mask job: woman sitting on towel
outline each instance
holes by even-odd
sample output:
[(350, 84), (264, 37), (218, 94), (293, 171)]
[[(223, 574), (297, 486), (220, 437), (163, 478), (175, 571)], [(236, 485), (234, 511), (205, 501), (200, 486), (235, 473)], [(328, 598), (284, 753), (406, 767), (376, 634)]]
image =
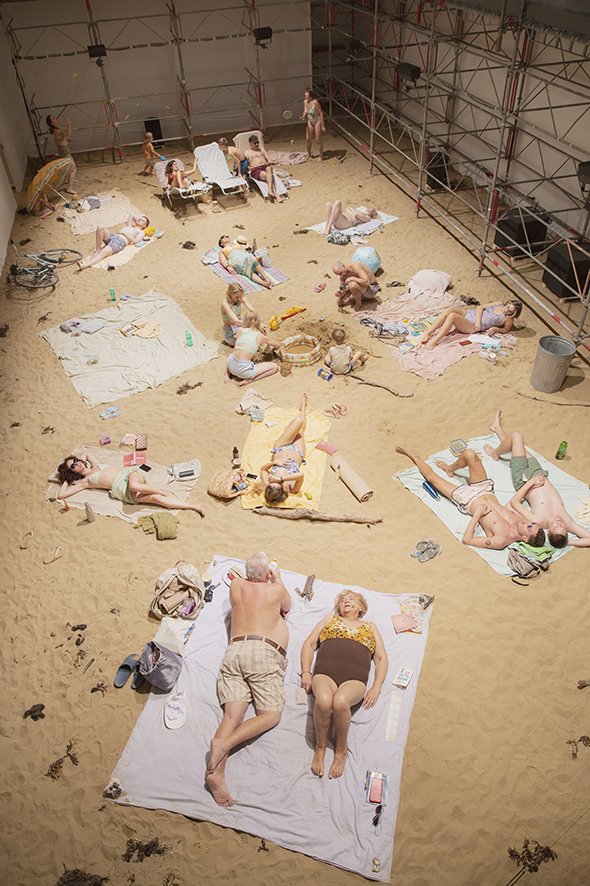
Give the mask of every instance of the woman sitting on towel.
[(281, 347), (281, 343), (270, 338), (262, 331), (264, 327), (260, 316), (254, 311), (248, 310), (242, 320), (242, 328), (238, 330), (235, 341), (234, 350), (228, 357), (224, 379), (224, 383), (228, 383), (231, 375), (243, 380), (238, 382), (239, 387), (253, 381), (275, 374), (278, 370), (277, 364), (271, 361), (254, 364), (253, 358), (261, 345), (265, 344), (276, 350)]
[(178, 166), (177, 160), (174, 159), (168, 162), (165, 169), (165, 175), (166, 181), (171, 188), (186, 189), (191, 188), (192, 182), (185, 176), (189, 176), (195, 172), (197, 166), (196, 157), (192, 169), (181, 171)]
[(301, 469), (305, 462), (305, 444), (304, 435), (306, 424), (307, 395), (303, 393), (301, 401), (299, 415), (289, 423), (281, 435), (275, 442), (271, 452), (271, 461), (262, 466), (260, 470), (260, 475), (267, 504), (273, 506), (284, 502), (290, 494), (296, 494), (301, 490), (304, 479), (304, 475)]
[[(443, 337), (454, 329), (466, 335), (477, 333), (493, 333), (497, 332), (506, 333), (512, 329), (513, 320), (521, 315), (522, 308), (522, 302), (513, 299), (506, 302), (497, 302), (480, 305), (475, 309), (448, 308), (439, 315), (433, 325), (421, 338), (421, 343), (428, 349), (433, 349)], [(436, 335), (432, 334), (439, 329)]]
[[(382, 638), (375, 624), (362, 620), (368, 608), (365, 598), (357, 592), (345, 590), (336, 597), (333, 616), (328, 615), (316, 625), (302, 647), (301, 657), (302, 675), (301, 682), (307, 693), (315, 695), (314, 719), (316, 744), (312, 765), (313, 772), (321, 778), (324, 773), (324, 760), (330, 722), (333, 717), (335, 733), (335, 749), (334, 758), (328, 778), (336, 778), (342, 775), (347, 759), (347, 738), (351, 720), (351, 708), (362, 701), (364, 708), (372, 708), (376, 703), (388, 670), (388, 659)], [(372, 658), (375, 664), (374, 684), (366, 691)], [(313, 656), (317, 648), (317, 652), (313, 674), (311, 670)]]
[(252, 253), (247, 251), (246, 245), (236, 241), (232, 243), (228, 235), (222, 235), (218, 242), (220, 249), (218, 256), (219, 263), (231, 274), (236, 275), (241, 274), (267, 288), (272, 287), (272, 282), (264, 271), (260, 262)]
[(170, 509), (194, 510), (204, 516), (204, 509), (199, 505), (182, 501), (173, 493), (147, 484), (144, 473), (138, 467), (118, 468), (98, 463), (90, 454), (84, 453), (83, 459), (70, 455), (60, 463), (57, 473), (62, 485), (57, 496), (61, 501), (85, 489), (108, 489), (112, 498), (127, 504), (149, 505), (154, 504)]
[(328, 236), (332, 229), (343, 230), (356, 225), (365, 223), (377, 217), (378, 214), (374, 207), (367, 207), (365, 211), (348, 207), (344, 209), (340, 200), (336, 200), (333, 204), (330, 202), (326, 202), (326, 223), (322, 236)]

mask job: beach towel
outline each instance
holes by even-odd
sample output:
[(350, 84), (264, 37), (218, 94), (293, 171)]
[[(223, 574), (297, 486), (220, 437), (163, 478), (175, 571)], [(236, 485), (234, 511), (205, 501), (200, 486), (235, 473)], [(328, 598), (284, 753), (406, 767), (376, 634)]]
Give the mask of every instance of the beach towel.
[[(218, 261), (217, 255), (219, 251), (219, 247), (215, 247), (208, 250), (201, 259), (202, 263), (208, 265), (214, 273), (227, 283), (239, 283), (242, 287), (245, 293), (263, 290), (265, 287), (241, 274), (233, 274), (222, 266)], [(276, 286), (280, 283), (287, 281), (289, 277), (273, 266), (263, 268), (264, 272), (272, 281), (272, 286)]]
[[(306, 464), (303, 469), (305, 477), (302, 489), (297, 494), (289, 495), (285, 501), (276, 507), (285, 508), (303, 508), (318, 509), (326, 460), (325, 452), (315, 449), (316, 442), (327, 438), (330, 428), (329, 418), (313, 409), (308, 409), (305, 435), (306, 453)], [(260, 422), (253, 422), (242, 453), (242, 470), (259, 475), (261, 466), (270, 460), (272, 447), (290, 421), (297, 416), (299, 411), (295, 408), (288, 410), (277, 407), (272, 407), (266, 410), (264, 420)], [(263, 494), (247, 492), (241, 496), (242, 508), (249, 509), (265, 504)], [(274, 421), (276, 424), (268, 428), (268, 424)], [(305, 494), (312, 496), (309, 500)]]
[[(144, 247), (147, 248), (152, 242), (156, 242), (157, 238), (152, 237), (143, 239), (136, 244), (131, 244), (123, 248), (121, 252), (110, 255), (94, 265), (91, 265), (89, 269), (109, 270), (111, 268), (116, 268), (121, 266), (132, 260)], [(84, 261), (88, 261), (90, 257), (93, 253), (85, 257)]]
[(272, 162), (284, 165), (297, 165), (306, 161), (308, 158), (307, 152), (300, 152), (296, 151), (286, 152), (270, 150), (267, 150), (267, 154)]
[[(369, 606), (368, 617), (382, 633), (390, 668), (374, 709), (354, 708), (349, 736), (349, 753), (344, 774), (339, 779), (317, 778), (310, 769), (314, 740), (311, 698), (297, 706), (294, 692), (300, 684), (300, 648), (316, 623), (332, 609), (334, 598), (345, 586), (316, 578), (312, 602), (304, 601), (294, 591), (303, 588), (307, 577), (282, 568), (281, 574), (293, 602), (286, 619), (290, 634), (285, 685), (287, 699), (279, 725), (231, 754), (225, 774), (235, 805), (230, 808), (219, 808), (204, 785), (207, 752), (222, 715), (216, 692), (217, 673), (228, 642), (226, 617), (229, 611), (228, 586), (224, 581), (231, 564), (244, 569), (244, 562), (216, 555), (209, 569), (213, 583), (222, 582), (197, 618), (184, 655), (182, 671), (173, 692), (184, 691), (187, 699), (187, 719), (183, 728), (170, 730), (164, 724), (164, 711), (170, 696), (152, 690), (112, 776), (122, 786), (118, 804), (171, 811), (241, 831), (378, 881), (389, 882), (403, 756), (427, 638), (431, 606), (424, 615), (421, 634), (404, 632), (396, 635), (391, 619), (405, 605), (417, 606), (417, 595), (390, 595), (346, 585), (365, 596)], [(371, 826), (376, 807), (366, 802), (364, 788), (366, 772), (373, 769), (389, 775), (389, 792), (379, 828)], [(406, 690), (391, 685), (401, 666), (415, 672)], [(330, 745), (325, 758), (330, 767), (334, 755)]]
[[(131, 524), (137, 524), (141, 517), (149, 517), (153, 512), (162, 513), (167, 510), (154, 504), (148, 505), (128, 504), (110, 497), (109, 491), (92, 487), (81, 491), (65, 500), (70, 508), (85, 510), (85, 503), (89, 502), (95, 514), (117, 517)], [(183, 501), (187, 499), (198, 479), (182, 482), (178, 481), (170, 482), (166, 467), (150, 461), (149, 466), (153, 469), (145, 476), (146, 482), (172, 492)], [(80, 444), (70, 453), (80, 458), (86, 452), (101, 464), (123, 469), (123, 459), (128, 450), (119, 452)], [(45, 494), (45, 499), (55, 499), (61, 485), (56, 471), (48, 478), (49, 484)]]
[[(58, 325), (39, 333), (51, 346), (61, 361), (63, 369), (86, 404), (89, 408), (123, 398), (148, 388), (155, 388), (167, 380), (206, 363), (218, 355), (218, 343), (205, 338), (186, 316), (173, 299), (152, 289), (142, 296), (113, 304), (94, 314), (80, 315), (81, 320), (102, 319), (106, 325), (92, 335), (75, 336), (62, 330)], [(146, 321), (161, 324), (162, 334), (152, 338), (145, 338), (135, 335), (124, 336), (121, 327)], [(185, 335), (187, 331), (191, 334), (193, 346), (188, 348)], [(98, 363), (89, 363), (94, 356), (98, 356)]]
[(68, 208), (63, 208), (59, 215), (70, 225), (73, 234), (78, 235), (94, 233), (99, 225), (104, 225), (109, 228), (124, 224), (131, 214), (141, 215), (141, 211), (117, 188), (97, 194), (101, 205), (96, 209), (83, 212)]
[[(398, 217), (381, 212), (378, 212), (378, 217), (365, 223), (353, 225), (345, 229), (346, 233), (351, 236), (360, 236), (369, 235), (386, 225), (398, 220)], [(312, 230), (321, 234), (325, 228), (325, 221), (312, 226), (308, 226), (307, 230)], [(366, 206), (360, 206), (356, 208), (361, 211), (366, 211)]]
[[(462, 515), (453, 503), (441, 495), (440, 500), (434, 500), (422, 486), (423, 478), (416, 466), (414, 466), (395, 475), (400, 482), (434, 512), (461, 543), (464, 532), (470, 520), (469, 515)], [(515, 493), (512, 483), (508, 456), (504, 456), (496, 462), (485, 454), (483, 448), (485, 442), (495, 447), (500, 442), (496, 435), (492, 435), (473, 438), (467, 441), (469, 447), (474, 449), (481, 457), (488, 477), (494, 480), (495, 488), (494, 493), (502, 505), (506, 505)], [(549, 478), (563, 499), (566, 509), (570, 514), (577, 503), (577, 496), (588, 492), (588, 487), (558, 467), (553, 465), (527, 445), (528, 451), (539, 460), (541, 466), (549, 472)], [(507, 549), (498, 551), (476, 548), (464, 544), (464, 549), (477, 553), (499, 574), (508, 576), (513, 574), (507, 565)], [(442, 460), (450, 464), (455, 460), (448, 448), (431, 456), (425, 461), (442, 477), (446, 476), (435, 464), (436, 460)], [(469, 473), (466, 468), (457, 473), (451, 482), (467, 482)], [(551, 559), (552, 564), (572, 549), (567, 547), (559, 550), (555, 550)], [(478, 525), (475, 536), (486, 536)]]

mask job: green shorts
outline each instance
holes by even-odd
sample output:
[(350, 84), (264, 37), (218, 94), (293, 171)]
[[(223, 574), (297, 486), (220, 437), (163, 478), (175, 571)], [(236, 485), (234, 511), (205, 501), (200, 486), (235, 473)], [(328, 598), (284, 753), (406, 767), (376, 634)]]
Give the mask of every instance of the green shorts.
[(547, 478), (548, 476), (548, 471), (543, 469), (538, 461), (535, 457), (519, 456), (515, 456), (510, 460), (513, 486), (516, 491), (519, 491), (526, 482), (536, 475), (540, 474)]

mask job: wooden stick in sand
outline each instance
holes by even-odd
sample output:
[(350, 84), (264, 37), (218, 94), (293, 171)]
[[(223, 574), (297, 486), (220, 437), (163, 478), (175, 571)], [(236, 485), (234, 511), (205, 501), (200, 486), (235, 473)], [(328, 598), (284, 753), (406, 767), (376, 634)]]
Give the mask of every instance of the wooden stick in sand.
[(355, 374), (350, 374), (349, 378), (353, 378), (364, 384), (377, 387), (382, 388), (390, 392), (395, 396), (403, 398), (409, 398), (414, 396), (414, 393), (406, 394), (402, 394), (384, 385), (371, 381), (369, 381)]
[(382, 522), (382, 518), (371, 518), (358, 515), (329, 515), (306, 508), (302, 509), (282, 509), (263, 506), (258, 506), (253, 509), (254, 514), (273, 516), (284, 519), (293, 520), (308, 519), (323, 522), (360, 523), (371, 525)]
[(557, 406), (573, 406), (590, 407), (590, 403), (558, 402), (544, 398), (526, 394), (508, 385), (503, 385), (504, 388), (512, 390), (520, 396), (533, 400), (548, 403)]

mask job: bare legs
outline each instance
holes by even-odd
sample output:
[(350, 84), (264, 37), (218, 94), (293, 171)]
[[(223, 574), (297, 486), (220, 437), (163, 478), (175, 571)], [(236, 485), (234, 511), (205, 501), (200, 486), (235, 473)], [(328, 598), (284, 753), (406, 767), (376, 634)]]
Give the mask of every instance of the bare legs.
[(260, 172), (260, 178), (264, 180), (268, 184), (269, 192), (269, 196), (275, 199), (279, 203), (284, 202), (284, 197), (278, 195), (275, 184), (274, 179), (274, 174), (272, 167), (268, 166), (266, 170)]
[(511, 452), (513, 456), (530, 456), (530, 453), (525, 449), (523, 437), (519, 432), (514, 432), (508, 436), (504, 431), (501, 425), (501, 410), (498, 410), (490, 428), (500, 438), (500, 443), (498, 447), (493, 447), (488, 444), (484, 444), (484, 450), (493, 460), (498, 460), (500, 456), (506, 453)]
[(256, 278), (256, 282), (262, 285), (266, 288), (271, 288), (273, 284), (271, 279), (268, 276), (263, 269), (261, 264), (259, 262), (255, 267), (253, 271), (253, 278)]
[(104, 245), (111, 235), (109, 229), (102, 225), (98, 225), (95, 236), (96, 244), (96, 249), (92, 256), (85, 262), (78, 261), (77, 264), (80, 270), (83, 270), (98, 263), (113, 254), (113, 250), (111, 246)]
[[(460, 332), (467, 335), (475, 333), (476, 329), (473, 323), (465, 318), (466, 317), (455, 309), (447, 309), (440, 314), (430, 329), (421, 337), (421, 344), (424, 344), (427, 349), (433, 349), (443, 337), (449, 333), (454, 328)], [(432, 334), (439, 330), (436, 335)]]
[(343, 773), (348, 753), (347, 740), (351, 719), (351, 707), (360, 702), (365, 694), (366, 686), (359, 681), (347, 681), (338, 687), (334, 680), (325, 675), (313, 676), (312, 689), (315, 698), (314, 709), (314, 723), (316, 734), (316, 745), (312, 765), (312, 771), (321, 778), (324, 773), (324, 761), (330, 722), (333, 717), (335, 733), (335, 748), (334, 759), (329, 772), (329, 778), (339, 778)]
[(77, 172), (77, 168), (72, 157), (72, 167), (69, 176), (68, 183), (68, 187), (66, 193), (70, 194), (74, 194), (77, 192), (73, 188), (73, 184), (76, 177)]
[(326, 221), (324, 231), (322, 232), (322, 236), (327, 236), (331, 231), (332, 227), (334, 227), (338, 230), (343, 230), (352, 226), (349, 218), (344, 214), (342, 204), (340, 200), (336, 200), (333, 204), (329, 201), (326, 205)]
[[(487, 479), (484, 467), (474, 450), (466, 449), (453, 464), (449, 465), (441, 461), (436, 462), (437, 466), (444, 470), (449, 477), (462, 467), (469, 467), (470, 483), (475, 483)], [(418, 468), (423, 477), (442, 494), (450, 499), (456, 485), (441, 477), (425, 462), (415, 453), (401, 446), (396, 446), (397, 452), (411, 459)]]
[(306, 412), (308, 397), (304, 392), (301, 398), (299, 415), (295, 418), (286, 426), (281, 435), (275, 442), (273, 448), (279, 448), (291, 444), (295, 444), (305, 454), (305, 443), (304, 436), (306, 425)]
[(233, 800), (227, 788), (225, 780), (225, 768), (229, 752), (238, 745), (263, 733), (275, 727), (281, 719), (281, 711), (256, 711), (256, 716), (244, 721), (244, 717), (249, 703), (235, 702), (227, 702), (224, 707), (224, 716), (211, 742), (211, 753), (207, 769), (206, 782), (219, 806), (229, 807), (233, 806)]
[(204, 516), (204, 509), (199, 504), (191, 504), (178, 498), (174, 493), (144, 483), (139, 479), (134, 471), (129, 476), (129, 489), (134, 499), (137, 504), (156, 504), (169, 509), (173, 509), (192, 510)]

